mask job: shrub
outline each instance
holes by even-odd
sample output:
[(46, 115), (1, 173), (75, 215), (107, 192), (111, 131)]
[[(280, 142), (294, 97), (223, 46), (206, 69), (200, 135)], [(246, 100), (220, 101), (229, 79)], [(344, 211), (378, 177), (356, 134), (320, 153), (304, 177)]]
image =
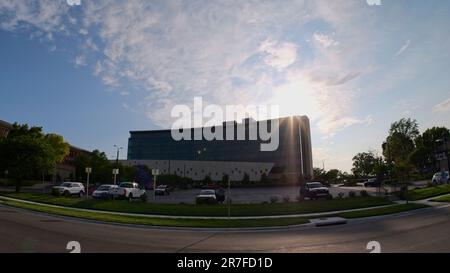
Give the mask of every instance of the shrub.
[(349, 197), (351, 198), (355, 198), (356, 197), (356, 193), (354, 191), (350, 191), (348, 194)]
[(270, 199), (270, 203), (273, 204), (278, 202), (279, 200), (280, 199), (276, 196), (272, 196)]
[(368, 197), (369, 195), (367, 191), (366, 190), (362, 190), (360, 193), (361, 197)]
[(283, 199), (284, 204), (285, 203), (289, 203), (290, 201), (290, 197), (288, 196), (284, 196)]

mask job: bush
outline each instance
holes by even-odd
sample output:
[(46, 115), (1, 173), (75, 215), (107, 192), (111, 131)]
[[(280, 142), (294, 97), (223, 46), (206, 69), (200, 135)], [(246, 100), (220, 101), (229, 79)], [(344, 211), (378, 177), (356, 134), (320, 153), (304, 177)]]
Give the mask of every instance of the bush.
[(276, 196), (272, 196), (270, 199), (270, 203), (273, 204), (278, 202), (279, 200), (280, 199)]
[(354, 191), (350, 191), (348, 194), (349, 197), (351, 198), (355, 198), (356, 197), (356, 193)]
[(366, 190), (362, 190), (360, 193), (361, 197), (368, 197), (369, 195), (367, 191)]
[(290, 201), (290, 197), (288, 196), (284, 196), (283, 199), (284, 204), (285, 203), (289, 203)]

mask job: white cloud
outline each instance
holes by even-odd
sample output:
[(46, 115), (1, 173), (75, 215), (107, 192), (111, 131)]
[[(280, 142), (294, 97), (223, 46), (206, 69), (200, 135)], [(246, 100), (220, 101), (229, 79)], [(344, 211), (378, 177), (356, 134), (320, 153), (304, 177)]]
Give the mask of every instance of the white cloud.
[(84, 56), (77, 56), (74, 61), (75, 66), (78, 67), (82, 66), (86, 66), (87, 62), (86, 64), (86, 57)]
[[(140, 101), (153, 122), (164, 127), (170, 126), (169, 116), (172, 105), (181, 103), (189, 104), (195, 96), (204, 96), (205, 100), (218, 104), (279, 103), (286, 114), (306, 114), (310, 116), (323, 134), (329, 136), (349, 126), (365, 122), (354, 116), (353, 110), (358, 91), (350, 83), (359, 76), (364, 69), (354, 65), (354, 60), (360, 60), (370, 48), (367, 44), (369, 34), (355, 27), (354, 18), (348, 11), (360, 8), (356, 3), (348, 1), (310, 1), (288, 0), (283, 6), (275, 1), (264, 2), (258, 1), (172, 1), (154, 2), (141, 0), (131, 1), (84, 1), (80, 9), (82, 15), (79, 20), (72, 20), (67, 5), (59, 5), (50, 0), (39, 1), (37, 12), (29, 1), (1, 1), (0, 15), (6, 9), (10, 19), (2, 23), (2, 27), (14, 30), (26, 24), (51, 33), (56, 32), (79, 36), (81, 51), (92, 50), (96, 55), (93, 65), (94, 74), (101, 78), (104, 84), (120, 89), (125, 85), (129, 93), (136, 89), (147, 91)], [(330, 27), (330, 32), (316, 32), (313, 37), (319, 54), (312, 59), (303, 58), (302, 43), (287, 34), (314, 20), (320, 20)], [(84, 65), (87, 59), (79, 59), (75, 64)], [(48, 10), (47, 16), (42, 16), (38, 10)], [(336, 32), (343, 37), (336, 41), (337, 35), (325, 35)]]
[(314, 33), (313, 37), (316, 42), (321, 46), (325, 48), (329, 48), (330, 47), (339, 45), (339, 43), (329, 36), (325, 34), (318, 33)]
[(450, 110), (450, 98), (445, 101), (433, 107), (433, 112), (437, 113), (444, 112), (449, 112)]
[(297, 45), (292, 43), (284, 42), (280, 43), (275, 41), (268, 40), (268, 41), (263, 42), (259, 49), (259, 50), (265, 54), (264, 61), (267, 65), (277, 69), (281, 69), (286, 68), (296, 62), (297, 58)]
[(397, 57), (404, 53), (409, 47), (411, 42), (410, 40), (407, 40), (405, 44), (397, 51), (396, 55)]

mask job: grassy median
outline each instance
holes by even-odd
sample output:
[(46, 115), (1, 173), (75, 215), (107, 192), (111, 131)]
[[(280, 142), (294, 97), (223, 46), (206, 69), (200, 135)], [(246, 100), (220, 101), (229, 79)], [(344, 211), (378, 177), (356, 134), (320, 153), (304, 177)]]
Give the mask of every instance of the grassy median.
[(443, 196), (439, 198), (438, 198), (431, 200), (434, 202), (446, 202), (450, 203), (450, 195), (445, 195), (447, 196)]
[[(5, 193), (4, 196), (25, 200), (48, 204), (70, 207), (105, 211), (129, 213), (144, 214), (167, 215), (190, 216), (228, 216), (228, 210), (226, 205), (204, 205), (174, 204), (159, 204), (121, 201), (117, 200), (113, 201), (88, 200), (81, 198), (75, 198), (55, 197), (41, 194), (21, 193)], [(393, 203), (387, 199), (382, 197), (357, 197), (353, 198), (349, 198), (329, 200), (309, 201), (290, 203), (260, 204), (233, 204), (231, 207), (231, 216), (260, 216), (283, 215), (317, 213), (354, 209), (378, 206), (389, 205)]]
[(450, 193), (450, 185), (439, 185), (441, 186), (428, 187), (426, 188), (409, 191), (406, 194), (407, 199), (411, 201), (421, 200), (438, 196)]
[(0, 200), (0, 204), (46, 213), (58, 215), (105, 222), (140, 225), (153, 226), (182, 227), (209, 228), (249, 228), (264, 227), (287, 226), (309, 223), (308, 219), (298, 217), (294, 218), (270, 219), (254, 219), (249, 220), (245, 219), (241, 220), (221, 220), (187, 219), (168, 219), (152, 218), (136, 216), (126, 216), (109, 214), (94, 212), (82, 212), (67, 208), (54, 208), (42, 205), (29, 204), (15, 201), (5, 200)]
[(420, 204), (411, 203), (407, 204), (400, 204), (381, 208), (377, 208), (365, 210), (349, 212), (341, 213), (337, 215), (336, 216), (348, 219), (371, 217), (398, 213), (415, 210), (429, 207), (428, 205)]

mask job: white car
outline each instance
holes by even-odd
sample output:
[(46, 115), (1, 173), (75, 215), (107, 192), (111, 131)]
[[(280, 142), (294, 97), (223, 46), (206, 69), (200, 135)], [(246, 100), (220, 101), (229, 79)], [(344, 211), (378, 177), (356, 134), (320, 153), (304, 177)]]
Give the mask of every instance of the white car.
[(118, 187), (110, 189), (109, 193), (111, 197), (121, 199), (126, 199), (130, 200), (134, 199), (139, 198), (146, 202), (147, 198), (147, 195), (145, 190), (140, 187), (138, 183), (132, 182), (122, 182)]
[(432, 183), (436, 185), (449, 183), (449, 171), (445, 171), (447, 172), (439, 172), (434, 174), (432, 179)]
[(60, 185), (52, 188), (52, 194), (58, 196), (62, 195), (67, 197), (75, 195), (80, 197), (84, 196), (85, 192), (85, 188), (83, 184), (78, 182), (65, 182)]
[(217, 198), (215, 190), (202, 190), (196, 197), (196, 204), (216, 204), (217, 202)]
[(107, 185), (102, 185), (95, 190), (92, 195), (93, 198), (96, 199), (109, 199), (110, 197), (110, 191), (113, 189), (117, 188), (119, 186), (113, 185), (109, 185), (105, 184)]

